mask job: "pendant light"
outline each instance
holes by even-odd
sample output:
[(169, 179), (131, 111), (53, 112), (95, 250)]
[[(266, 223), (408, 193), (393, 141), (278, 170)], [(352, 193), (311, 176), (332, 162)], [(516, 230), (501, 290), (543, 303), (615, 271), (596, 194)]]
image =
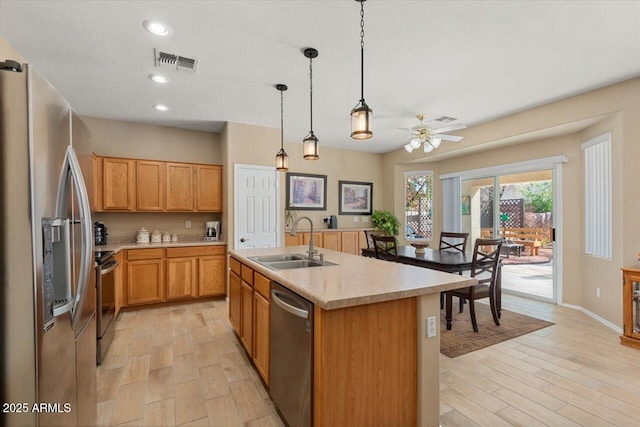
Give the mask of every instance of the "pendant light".
[(288, 170), (288, 156), (284, 149), (283, 144), (283, 92), (288, 89), (287, 85), (283, 84), (277, 84), (276, 89), (280, 91), (281, 103), (280, 102), (281, 122), (281, 147), (279, 151), (276, 156), (276, 170), (284, 172)]
[(318, 140), (313, 131), (313, 103), (312, 66), (312, 60), (318, 56), (318, 51), (313, 48), (306, 48), (304, 51), (304, 56), (309, 58), (310, 82), (310, 131), (303, 141), (303, 156), (305, 160), (315, 160), (319, 159), (318, 150)]
[(373, 113), (371, 108), (366, 103), (364, 97), (364, 2), (367, 0), (354, 0), (361, 3), (361, 10), (360, 14), (361, 18), (360, 23), (361, 30), (360, 34), (361, 38), (361, 98), (356, 106), (351, 110), (351, 136), (353, 139), (362, 140), (371, 138), (373, 135), (371, 128), (372, 115)]

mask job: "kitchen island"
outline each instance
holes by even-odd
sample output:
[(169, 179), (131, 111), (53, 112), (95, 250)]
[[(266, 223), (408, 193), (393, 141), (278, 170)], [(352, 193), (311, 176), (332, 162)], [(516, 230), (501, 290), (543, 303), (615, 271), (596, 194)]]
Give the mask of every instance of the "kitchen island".
[[(307, 246), (230, 250), (230, 267), (242, 264), (242, 277), (245, 269), (254, 271), (261, 277), (277, 282), (314, 303), (313, 320), (313, 426), (355, 425), (398, 425), (439, 426), (439, 294), (443, 291), (474, 285), (477, 281), (472, 278), (322, 249), (324, 260), (337, 265), (272, 271), (249, 257), (283, 254), (305, 254)], [(435, 336), (427, 338), (427, 318), (435, 319)], [(230, 312), (233, 297), (230, 278)]]

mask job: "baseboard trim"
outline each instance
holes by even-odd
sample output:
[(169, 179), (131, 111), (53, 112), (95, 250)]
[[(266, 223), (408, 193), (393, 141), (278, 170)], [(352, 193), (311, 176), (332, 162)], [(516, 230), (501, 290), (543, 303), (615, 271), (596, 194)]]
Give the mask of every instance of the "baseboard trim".
[(609, 321), (584, 308), (580, 306), (569, 304), (564, 303), (560, 306), (584, 312), (587, 315), (591, 317), (606, 326), (612, 329), (621, 335), (623, 333), (623, 329)]

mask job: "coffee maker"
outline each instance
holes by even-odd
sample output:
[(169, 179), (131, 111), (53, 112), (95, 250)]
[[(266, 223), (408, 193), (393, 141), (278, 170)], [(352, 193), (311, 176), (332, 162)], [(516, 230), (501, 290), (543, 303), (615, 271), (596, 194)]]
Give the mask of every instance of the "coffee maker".
[(95, 245), (106, 245), (107, 243), (107, 228), (104, 224), (99, 222), (95, 222), (94, 225), (94, 237)]
[(218, 221), (208, 221), (210, 222), (206, 222), (206, 230), (204, 240), (207, 241), (215, 241), (219, 240), (220, 236), (220, 222)]

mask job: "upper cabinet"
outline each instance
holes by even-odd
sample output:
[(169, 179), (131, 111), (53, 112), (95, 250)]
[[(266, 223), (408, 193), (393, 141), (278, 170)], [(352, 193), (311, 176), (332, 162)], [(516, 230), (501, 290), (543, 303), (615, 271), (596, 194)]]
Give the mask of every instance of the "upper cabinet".
[(113, 211), (148, 212), (152, 211), (193, 212), (222, 212), (222, 166), (214, 165), (168, 162), (136, 159), (104, 157), (93, 155), (94, 195), (92, 202), (94, 211)]

